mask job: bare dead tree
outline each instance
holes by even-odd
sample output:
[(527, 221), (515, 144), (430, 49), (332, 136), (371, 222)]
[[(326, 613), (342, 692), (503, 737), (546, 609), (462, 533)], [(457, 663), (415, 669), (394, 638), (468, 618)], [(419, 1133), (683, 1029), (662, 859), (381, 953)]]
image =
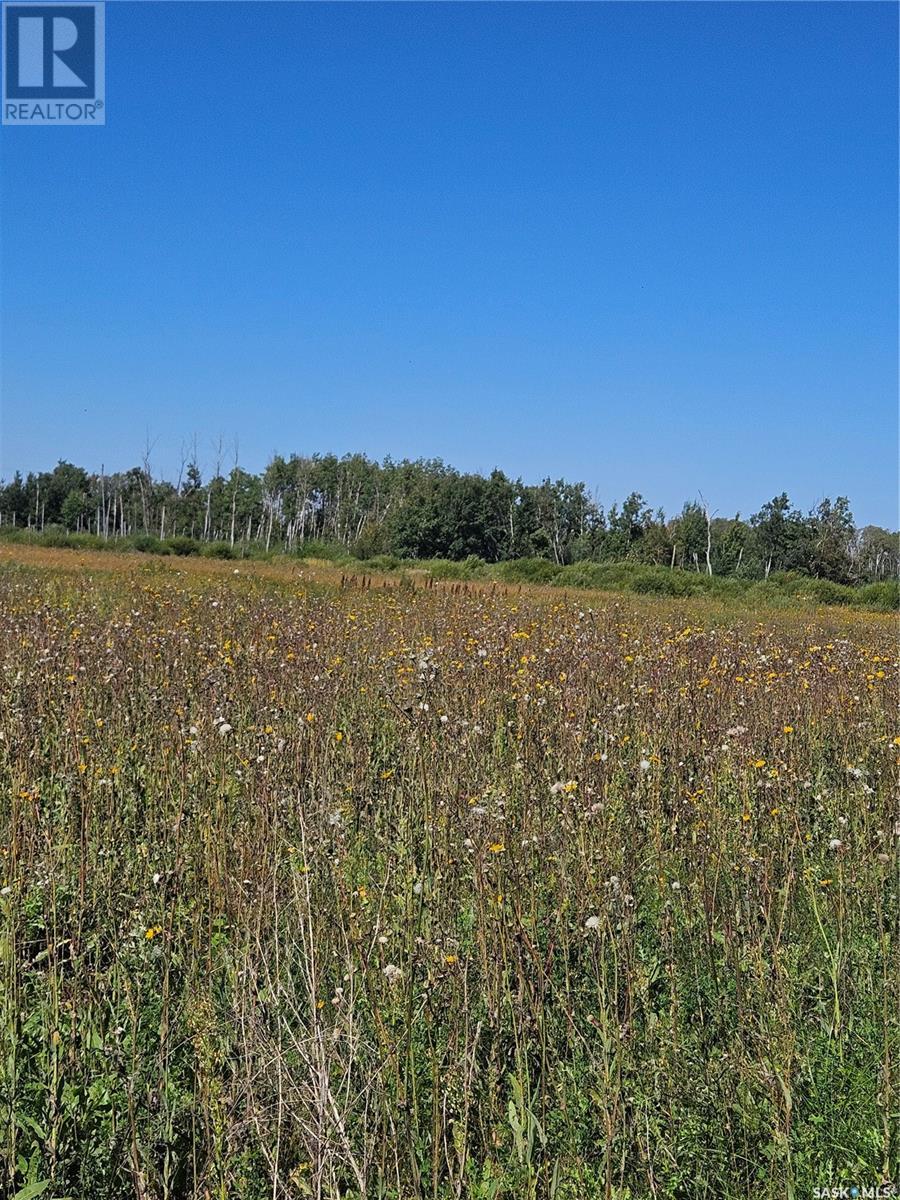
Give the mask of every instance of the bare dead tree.
[(237, 436), (235, 436), (233, 443), (233, 459), (231, 509), (230, 530), (230, 545), (233, 549), (235, 538), (236, 502), (238, 484), (239, 458), (239, 445)]
[(710, 577), (713, 574), (711, 562), (711, 520), (715, 513), (711, 513), (709, 507), (702, 494), (698, 492), (702, 508), (706, 522), (707, 532), (706, 549), (705, 553), (707, 573)]
[(142, 512), (142, 532), (146, 535), (149, 531), (149, 520), (148, 513), (149, 493), (152, 486), (151, 453), (156, 444), (155, 440), (151, 443), (149, 431), (146, 432), (145, 445), (142, 455), (141, 464), (142, 469), (139, 473), (139, 484)]
[[(105, 490), (105, 466), (101, 463), (100, 477), (99, 481), (100, 487), (100, 501), (97, 522), (97, 531), (105, 540), (108, 536), (107, 513)], [(101, 532), (101, 514), (102, 516), (102, 535)]]
[(217, 442), (213, 444), (214, 452), (214, 468), (213, 475), (207, 487), (206, 501), (203, 534), (203, 539), (208, 541), (210, 533), (211, 515), (212, 486), (215, 480), (220, 477), (223, 449), (223, 440), (220, 433)]

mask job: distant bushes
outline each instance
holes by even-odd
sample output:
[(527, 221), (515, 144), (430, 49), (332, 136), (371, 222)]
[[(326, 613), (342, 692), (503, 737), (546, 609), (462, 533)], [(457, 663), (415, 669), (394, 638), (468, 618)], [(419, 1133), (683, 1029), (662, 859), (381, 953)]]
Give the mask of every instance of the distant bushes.
[(106, 539), (93, 534), (73, 533), (58, 527), (48, 527), (43, 531), (8, 529), (0, 530), (0, 540), (10, 543), (93, 551), (130, 552), (163, 556), (201, 557), (228, 559), (243, 557), (265, 557), (264, 553), (255, 550), (252, 554), (232, 546), (225, 541), (204, 542), (184, 535), (163, 539), (151, 534), (140, 534)]
[(1, 540), (17, 544), (36, 545), (54, 548), (71, 548), (85, 550), (103, 550), (111, 547), (101, 538), (93, 534), (70, 533), (60, 526), (47, 526), (42, 532), (26, 529), (4, 528), (0, 530)]
[(639, 594), (662, 595), (676, 596), (688, 594), (688, 589), (682, 580), (674, 578), (672, 572), (665, 574), (660, 571), (652, 569), (646, 569), (635, 573), (629, 582), (630, 590)]
[(201, 554), (205, 557), (217, 558), (229, 560), (239, 557), (238, 552), (228, 542), (222, 541), (215, 541), (201, 546)]
[(697, 581), (702, 578), (683, 571), (626, 562), (599, 563), (582, 561), (563, 568), (556, 575), (553, 581), (554, 586), (592, 588), (603, 590), (621, 590), (650, 595), (679, 596), (691, 595), (706, 588)]
[(344, 558), (337, 560), (347, 564), (348, 568), (375, 573), (393, 573), (399, 571), (413, 571), (425, 574), (436, 580), (462, 581), (490, 577), (495, 568), (486, 563), (481, 557), (471, 555), (460, 561), (444, 559), (404, 559), (391, 555), (381, 554), (366, 559)]
[(678, 597), (706, 595), (722, 599), (744, 599), (756, 603), (776, 603), (797, 600), (820, 605), (862, 607), (877, 611), (893, 611), (900, 608), (900, 584), (895, 580), (855, 587), (789, 573), (774, 574), (766, 581), (755, 581), (625, 562), (597, 563), (584, 561), (558, 569), (552, 579), (553, 586), (630, 592), (638, 594)]
[(756, 599), (786, 597), (822, 605), (863, 607), (875, 611), (893, 611), (900, 607), (900, 582), (892, 580), (855, 587), (821, 579), (807, 577), (792, 573), (776, 573), (767, 580), (751, 583), (748, 587), (748, 593)]
[(584, 560), (562, 568), (553, 579), (553, 585), (559, 587), (590, 588), (604, 590), (628, 590), (647, 594), (680, 595), (692, 594), (695, 589), (692, 576), (685, 572), (624, 561), (600, 563)]
[(132, 540), (132, 545), (135, 550), (142, 553), (168, 555), (173, 552), (168, 543), (153, 535), (145, 534), (135, 536)]
[(350, 556), (345, 546), (316, 539), (309, 539), (299, 543), (293, 552), (298, 557), (308, 560), (314, 559), (330, 561), (345, 560), (350, 561)]
[(878, 611), (894, 611), (900, 608), (900, 581), (896, 580), (867, 584), (855, 591), (856, 603)]
[(494, 576), (504, 582), (511, 583), (530, 583), (537, 584), (550, 583), (564, 568), (546, 559), (532, 557), (515, 559), (497, 564), (493, 569)]
[[(896, 579), (856, 587), (790, 572), (774, 572), (765, 580), (754, 580), (625, 561), (600, 562), (585, 560), (562, 566), (541, 557), (527, 557), (491, 564), (475, 554), (459, 561), (443, 559), (406, 559), (384, 553), (363, 559), (350, 554), (343, 545), (308, 539), (290, 553), (303, 561), (324, 561), (351, 571), (384, 574), (414, 571), (438, 580), (457, 581), (494, 580), (507, 584), (549, 585), (554, 587), (629, 592), (640, 595), (676, 598), (705, 595), (722, 599), (745, 599), (748, 603), (777, 605), (795, 602), (833, 606), (850, 606), (884, 612), (900, 609), (900, 584)], [(0, 540), (10, 543), (95, 551), (129, 551), (151, 555), (223, 559), (268, 559), (283, 552), (278, 548), (271, 552), (259, 547), (234, 546), (223, 540), (204, 542), (184, 535), (163, 539), (151, 534), (105, 539), (92, 534), (68, 532), (60, 526), (49, 526), (42, 531), (0, 528)]]
[[(432, 578), (442, 580), (471, 580), (485, 577), (488, 573), (488, 565), (485, 560), (476, 555), (470, 555), (460, 561), (456, 561), (440, 559), (430, 560), (422, 564), (429, 572)], [(406, 562), (407, 567), (412, 564)]]
[(355, 564), (363, 566), (367, 570), (377, 573), (391, 573), (396, 571), (401, 568), (404, 564), (402, 560), (394, 556), (381, 554)]
[(186, 537), (174, 537), (169, 539), (166, 543), (172, 554), (180, 556), (194, 556), (199, 555), (201, 547), (199, 542), (192, 538)]

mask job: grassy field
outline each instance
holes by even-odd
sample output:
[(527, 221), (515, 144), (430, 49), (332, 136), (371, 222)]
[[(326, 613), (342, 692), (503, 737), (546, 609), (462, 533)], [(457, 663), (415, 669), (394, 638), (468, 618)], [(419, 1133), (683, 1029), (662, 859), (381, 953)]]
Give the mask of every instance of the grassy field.
[(707, 574), (704, 569), (686, 569), (632, 559), (605, 561), (578, 560), (564, 566), (543, 558), (518, 558), (490, 563), (474, 555), (461, 560), (402, 558), (384, 554), (371, 558), (358, 558), (343, 546), (307, 539), (290, 552), (278, 547), (269, 552), (259, 545), (231, 545), (226, 541), (201, 542), (184, 536), (163, 540), (146, 534), (106, 539), (95, 535), (71, 533), (52, 527), (43, 532), (0, 526), (0, 560), (14, 548), (68, 549), (83, 554), (103, 553), (228, 560), (236, 564), (267, 563), (283, 569), (311, 567), (354, 576), (377, 576), (399, 584), (405, 575), (408, 582), (441, 581), (542, 585), (564, 590), (598, 590), (683, 599), (694, 596), (722, 602), (731, 601), (749, 607), (843, 606), (890, 613), (900, 609), (900, 582), (891, 576), (876, 582), (839, 583), (796, 571), (774, 571), (768, 576)]
[(703, 598), (672, 600), (496, 585), (348, 579), (325, 567), (122, 557), (10, 546), (0, 551), (0, 956), (0, 1191), (49, 1199), (340, 1197), (374, 1200), (810, 1197), (815, 1187), (876, 1184), (899, 1173), (898, 759), (896, 620), (888, 615), (837, 609), (750, 610)]

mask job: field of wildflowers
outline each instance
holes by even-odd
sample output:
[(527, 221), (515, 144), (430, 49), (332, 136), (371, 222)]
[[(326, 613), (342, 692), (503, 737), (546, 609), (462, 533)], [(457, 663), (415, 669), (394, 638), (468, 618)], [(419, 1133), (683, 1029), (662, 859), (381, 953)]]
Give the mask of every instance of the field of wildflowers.
[(0, 1180), (8, 1195), (81, 1200), (314, 1197), (382, 1200), (802, 1197), (827, 1184), (871, 1185), (898, 1176), (899, 985), (896, 622), (883, 614), (805, 608), (755, 612), (706, 599), (667, 600), (532, 588), (341, 579), (324, 568), (153, 560), (9, 547), (0, 564)]

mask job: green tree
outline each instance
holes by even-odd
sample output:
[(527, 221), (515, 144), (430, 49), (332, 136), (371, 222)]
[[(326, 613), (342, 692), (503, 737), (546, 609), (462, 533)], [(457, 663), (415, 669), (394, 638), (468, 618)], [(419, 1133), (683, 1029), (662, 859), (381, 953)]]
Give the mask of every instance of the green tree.
[(61, 506), (60, 513), (61, 522), (67, 530), (73, 531), (80, 528), (83, 519), (88, 510), (88, 498), (84, 492), (73, 488), (65, 498)]
[(810, 514), (809, 521), (811, 537), (811, 557), (809, 568), (811, 574), (840, 583), (848, 583), (851, 578), (851, 561), (850, 550), (854, 532), (853, 518), (847, 497), (839, 497), (833, 502), (828, 498), (823, 499)]

